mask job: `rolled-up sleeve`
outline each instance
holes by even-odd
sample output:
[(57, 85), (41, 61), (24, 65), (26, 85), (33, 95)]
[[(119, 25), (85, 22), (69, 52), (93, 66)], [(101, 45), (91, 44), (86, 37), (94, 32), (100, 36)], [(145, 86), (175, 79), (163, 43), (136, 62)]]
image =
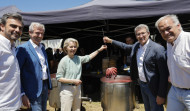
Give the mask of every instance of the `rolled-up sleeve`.
[(64, 60), (62, 59), (58, 65), (58, 67), (56, 75), (57, 80), (60, 80), (58, 79), (63, 78), (65, 73)]
[(88, 55), (84, 55), (86, 56), (79, 56), (81, 60), (81, 62), (82, 64), (90, 61), (90, 56)]

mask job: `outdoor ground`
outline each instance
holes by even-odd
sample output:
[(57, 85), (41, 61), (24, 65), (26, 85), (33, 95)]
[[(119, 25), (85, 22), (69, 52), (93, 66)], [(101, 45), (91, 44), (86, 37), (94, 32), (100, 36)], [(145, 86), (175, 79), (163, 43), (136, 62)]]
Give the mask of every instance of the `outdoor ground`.
[[(101, 106), (101, 102), (91, 102), (91, 103), (87, 101), (84, 101), (82, 102), (83, 110), (80, 111), (103, 111), (102, 107)], [(142, 103), (138, 104), (137, 107), (132, 111), (145, 111), (144, 108), (144, 104)], [(49, 100), (47, 103), (47, 111), (57, 111), (59, 110), (54, 108), (50, 106), (49, 105)], [(164, 106), (164, 111), (166, 111), (165, 107)], [(25, 110), (19, 110), (22, 111), (27, 111)]]
[[(99, 102), (91, 102), (91, 103), (87, 101), (83, 101), (82, 104), (82, 105), (85, 109), (85, 111), (103, 111), (102, 106), (101, 108), (101, 103)], [(141, 102), (139, 105), (138, 103), (138, 108), (136, 108), (132, 111), (146, 111), (144, 110), (144, 106)], [(55, 108), (53, 108), (48, 105), (47, 110), (50, 111), (55, 111)], [(166, 111), (166, 109), (164, 110)]]

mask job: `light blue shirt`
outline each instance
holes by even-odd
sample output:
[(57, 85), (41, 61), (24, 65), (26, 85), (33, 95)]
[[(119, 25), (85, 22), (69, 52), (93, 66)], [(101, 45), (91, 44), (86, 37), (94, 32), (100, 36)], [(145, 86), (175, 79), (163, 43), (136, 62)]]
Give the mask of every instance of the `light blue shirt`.
[(145, 77), (143, 66), (144, 56), (149, 42), (149, 38), (147, 42), (145, 42), (147, 43), (142, 46), (141, 44), (140, 47), (137, 52), (136, 59), (137, 57), (137, 62), (139, 77), (139, 79), (144, 82), (148, 82), (147, 81)]
[(90, 61), (90, 56), (88, 55), (83, 56), (79, 56), (75, 55), (74, 58), (70, 58), (67, 54), (66, 56), (62, 58), (58, 66), (56, 77), (59, 81), (60, 78), (73, 79), (78, 79), (78, 81), (81, 77), (82, 69), (82, 64)]
[(31, 39), (29, 40), (32, 45), (34, 48), (37, 54), (40, 61), (40, 63), (42, 67), (42, 72), (43, 76), (42, 74), (43, 81), (44, 80), (48, 79), (47, 70), (47, 66), (45, 61), (45, 57), (42, 51), (42, 44), (40, 44), (38, 45), (40, 46), (36, 45)]

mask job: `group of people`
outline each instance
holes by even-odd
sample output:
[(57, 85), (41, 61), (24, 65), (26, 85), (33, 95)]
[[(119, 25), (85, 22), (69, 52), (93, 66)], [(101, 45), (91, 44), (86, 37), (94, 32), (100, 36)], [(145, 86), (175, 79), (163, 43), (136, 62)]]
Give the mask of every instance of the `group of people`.
[[(126, 53), (130, 53), (131, 64), (130, 65), (130, 73), (131, 79), (139, 83), (143, 100), (144, 101), (145, 111), (164, 111), (163, 105), (165, 102), (167, 96), (167, 111), (182, 111), (186, 110), (190, 111), (190, 82), (189, 84), (190, 76), (190, 43), (190, 32), (184, 32), (178, 19), (176, 15), (166, 15), (156, 20), (155, 26), (158, 30), (162, 37), (167, 43), (167, 50), (162, 46), (160, 44), (156, 43), (149, 39), (150, 34), (148, 26), (144, 24), (141, 24), (136, 27), (134, 31), (135, 31), (136, 39), (138, 40), (134, 45), (130, 45), (114, 40), (113, 40), (108, 37), (104, 37), (103, 39), (105, 43), (110, 43), (113, 45), (117, 46), (126, 51)], [(168, 81), (172, 84), (168, 94), (167, 95)]]
[[(19, 110), (22, 104), (28, 108), (28, 110), (35, 111), (46, 111), (47, 104), (48, 94), (52, 88), (49, 66), (48, 65), (48, 60), (46, 52), (44, 47), (41, 43), (44, 36), (45, 31), (45, 27), (42, 23), (32, 22), (29, 28), (29, 33), (30, 39), (25, 43), (15, 48), (15, 41), (21, 37), (24, 25), (23, 20), (21, 15), (16, 13), (9, 13), (3, 15), (0, 22), (0, 43), (1, 41), (0, 48), (0, 89), (1, 87), (0, 94), (0, 110), (7, 111), (14, 111)], [(61, 100), (62, 111), (69, 111), (68, 107), (73, 105), (72, 104), (73, 99), (78, 105), (75, 106), (76, 110), (80, 110), (80, 106), (78, 106), (80, 101), (80, 85), (82, 82), (80, 79), (81, 73), (82, 67), (81, 69), (81, 64), (89, 61), (95, 57), (98, 53), (107, 48), (108, 47), (104, 45), (100, 48), (89, 55), (83, 56), (75, 56), (75, 54), (79, 45), (77, 40), (72, 38), (67, 38), (64, 43), (64, 49), (67, 54), (61, 61), (57, 73), (57, 77), (60, 82), (64, 83), (60, 95), (63, 100)], [(68, 95), (77, 93), (76, 99), (64, 98), (68, 96), (61, 95), (64, 91), (66, 85), (73, 86), (77, 86), (73, 88), (76, 91)], [(65, 102), (67, 103), (65, 106)], [(66, 105), (71, 104), (68, 106)]]
[[(134, 44), (126, 44), (112, 39), (108, 37), (103, 37), (104, 43), (110, 43), (113, 45), (125, 50), (126, 54), (130, 57), (130, 75), (132, 80), (138, 81), (140, 86), (145, 108), (146, 111), (164, 111), (163, 105), (165, 102), (167, 96), (167, 111), (182, 111), (185, 109), (190, 111), (190, 86), (189, 82), (190, 78), (190, 32), (184, 32), (176, 15), (167, 15), (160, 18), (155, 25), (163, 39), (167, 41), (167, 50), (159, 44), (149, 39), (150, 33), (148, 26), (144, 24), (138, 25), (134, 30), (136, 37), (138, 41)], [(19, 109), (22, 104), (33, 111), (46, 111), (48, 94), (52, 88), (47, 55), (44, 47), (41, 43), (45, 32), (45, 25), (33, 21), (29, 27), (29, 32), (30, 40), (23, 44), (15, 48), (15, 41), (21, 36), (24, 25), (21, 15), (14, 13), (9, 13), (2, 16), (0, 23), (0, 89), (0, 110), (14, 111)], [(107, 49), (107, 45), (103, 45), (97, 50), (88, 55), (78, 56), (76, 54), (79, 44), (77, 40), (73, 38), (68, 38), (64, 41), (63, 48), (66, 54), (61, 60), (60, 60), (56, 74), (56, 78), (61, 84), (60, 98), (62, 111), (80, 111), (81, 101), (81, 85), (82, 81), (80, 80), (82, 72), (82, 64), (90, 61), (102, 51)], [(172, 84), (169, 92), (167, 95), (168, 81)]]

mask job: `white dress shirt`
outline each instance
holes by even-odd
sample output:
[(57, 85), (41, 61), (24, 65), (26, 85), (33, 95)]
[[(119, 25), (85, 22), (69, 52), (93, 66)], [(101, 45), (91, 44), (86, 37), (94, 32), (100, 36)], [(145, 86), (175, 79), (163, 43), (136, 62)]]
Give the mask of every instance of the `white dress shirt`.
[(143, 64), (145, 52), (147, 48), (147, 46), (149, 42), (149, 40), (146, 42), (147, 43), (142, 46), (141, 44), (140, 47), (137, 52), (136, 59), (137, 57), (137, 62), (139, 77), (139, 79), (144, 82), (147, 82), (145, 76), (143, 66)]
[[(1, 35), (0, 36), (0, 110), (7, 111), (14, 111), (20, 108), (21, 104), (21, 90), (20, 75), (20, 71), (18, 62), (16, 58), (14, 43), (13, 45), (11, 45), (11, 43), (8, 39)], [(12, 47), (10, 46), (14, 46)]]
[(190, 33), (182, 31), (179, 35), (178, 38), (174, 41), (174, 45), (173, 46), (169, 43), (167, 43), (167, 62), (170, 75), (170, 78), (172, 85), (176, 86), (174, 87), (185, 88), (190, 88)]
[(42, 74), (43, 81), (44, 80), (48, 79), (47, 72), (47, 66), (45, 61), (45, 57), (41, 49), (42, 48), (42, 44), (38, 45), (40, 46), (36, 45), (30, 38), (30, 41), (36, 52), (39, 58), (41, 66), (42, 66), (42, 72), (43, 76)]

